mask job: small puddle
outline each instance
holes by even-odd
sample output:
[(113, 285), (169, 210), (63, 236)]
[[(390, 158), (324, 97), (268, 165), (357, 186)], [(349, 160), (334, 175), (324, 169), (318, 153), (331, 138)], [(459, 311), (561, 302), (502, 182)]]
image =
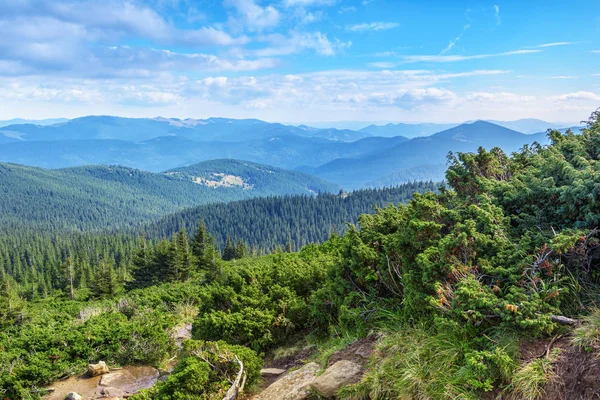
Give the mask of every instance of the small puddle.
[(55, 390), (42, 398), (46, 400), (64, 400), (68, 393), (73, 392), (77, 393), (86, 399), (95, 399), (102, 398), (101, 392), (103, 387), (112, 387), (123, 390), (127, 394), (132, 394), (142, 389), (146, 389), (152, 387), (157, 381), (160, 373), (155, 368), (147, 366), (127, 366), (121, 369), (114, 370), (107, 374), (95, 377), (89, 377), (86, 375), (78, 376), (74, 376), (64, 380), (56, 382), (49, 387)]

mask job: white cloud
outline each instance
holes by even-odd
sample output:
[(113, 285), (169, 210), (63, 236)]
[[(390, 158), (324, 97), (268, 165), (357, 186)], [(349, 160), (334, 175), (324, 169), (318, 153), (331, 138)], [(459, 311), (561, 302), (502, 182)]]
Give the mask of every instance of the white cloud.
[(534, 46), (532, 46), (530, 47), (537, 48), (545, 48), (552, 47), (570, 45), (578, 43), (576, 42), (570, 42), (564, 41), (562, 42), (555, 42), (542, 44)]
[(292, 32), (289, 37), (279, 34), (268, 35), (260, 38), (257, 40), (268, 42), (270, 46), (262, 49), (254, 50), (250, 53), (257, 57), (269, 57), (287, 55), (297, 53), (307, 49), (312, 49), (318, 54), (326, 56), (331, 56), (351, 46), (352, 42), (343, 42), (336, 39), (332, 41), (328, 39), (327, 35), (320, 32), (308, 33)]
[[(238, 14), (238, 17), (245, 25), (251, 29), (260, 31), (268, 28), (272, 28), (278, 25), (280, 18), (279, 12), (272, 6), (261, 7), (253, 0), (224, 0), (224, 6), (235, 8)], [(234, 23), (238, 23), (237, 19), (231, 22)]]
[(503, 103), (520, 104), (528, 102), (532, 102), (537, 99), (533, 96), (525, 96), (512, 93), (504, 92), (474, 92), (467, 95), (466, 98), (467, 100), (485, 103)]
[(499, 26), (501, 23), (500, 8), (498, 5), (494, 5), (493, 7), (494, 11), (494, 14), (496, 22), (496, 26)]
[(600, 53), (600, 50), (593, 50), (590, 52), (595, 53)]
[(538, 53), (542, 50), (517, 50), (515, 51), (511, 51), (499, 53), (489, 54), (483, 54), (467, 56), (457, 55), (417, 55), (405, 56), (401, 58), (406, 62), (412, 63), (417, 62), (432, 62), (436, 63), (455, 62), (477, 59), (482, 59), (486, 58), (495, 57), (516, 55)]
[(329, 6), (335, 4), (339, 0), (284, 0), (284, 5), (288, 7), (299, 6)]
[(338, 11), (339, 14), (349, 13), (354, 12), (356, 12), (356, 7), (352, 6), (342, 6)]
[(600, 95), (591, 92), (585, 91), (578, 91), (580, 92), (575, 92), (551, 97), (552, 99), (560, 102), (575, 101), (592, 101), (596, 102), (600, 101)]
[(463, 36), (466, 31), (470, 28), (470, 24), (468, 24), (463, 27), (463, 30), (456, 38), (449, 42), (448, 46), (441, 51), (439, 55), (443, 55), (452, 49), (460, 40)]
[(396, 63), (388, 62), (370, 62), (372, 63), (368, 63), (368, 65), (374, 68), (383, 69), (390, 69), (396, 67), (397, 65)]
[(397, 27), (401, 24), (393, 22), (372, 22), (370, 23), (364, 23), (346, 26), (346, 30), (354, 32), (358, 32), (377, 31), (392, 29)]

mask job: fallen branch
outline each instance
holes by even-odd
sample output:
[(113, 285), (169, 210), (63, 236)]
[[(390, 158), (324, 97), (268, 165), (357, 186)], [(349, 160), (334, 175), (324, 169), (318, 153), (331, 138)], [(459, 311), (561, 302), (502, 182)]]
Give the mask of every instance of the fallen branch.
[(224, 400), (235, 400), (240, 392), (242, 391), (245, 383), (246, 377), (243, 364), (241, 360), (236, 356), (235, 359), (238, 363), (240, 367), (239, 371), (235, 380), (223, 399)]
[(581, 322), (580, 321), (563, 316), (558, 316), (552, 315), (551, 318), (552, 321), (562, 325), (577, 325)]

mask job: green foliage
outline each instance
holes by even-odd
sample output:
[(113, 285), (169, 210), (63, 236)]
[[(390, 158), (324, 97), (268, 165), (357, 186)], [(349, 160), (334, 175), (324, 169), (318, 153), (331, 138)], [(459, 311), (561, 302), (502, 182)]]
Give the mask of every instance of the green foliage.
[(573, 331), (572, 343), (580, 348), (600, 354), (600, 310), (595, 307), (590, 314), (583, 318), (582, 324)]
[(251, 350), (241, 346), (229, 345), (222, 341), (217, 342), (187, 341), (184, 346), (184, 350), (187, 356), (180, 361), (165, 382), (159, 383), (153, 388), (131, 398), (135, 400), (153, 399), (162, 400), (190, 399), (205, 400), (213, 400), (222, 399), (236, 377), (240, 368), (238, 360), (242, 361), (246, 377), (246, 384), (250, 386), (255, 385), (260, 378), (260, 370), (262, 366), (262, 360)]
[(512, 378), (512, 382), (509, 388), (515, 398), (527, 400), (537, 400), (543, 398), (545, 392), (544, 387), (555, 375), (552, 364), (556, 359), (560, 350), (557, 349), (551, 353), (549, 357), (537, 358), (519, 367)]

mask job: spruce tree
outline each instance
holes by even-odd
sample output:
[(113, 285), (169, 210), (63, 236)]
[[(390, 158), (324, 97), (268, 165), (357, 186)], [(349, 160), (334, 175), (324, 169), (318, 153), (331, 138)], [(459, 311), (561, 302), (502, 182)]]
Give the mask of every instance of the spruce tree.
[(236, 259), (240, 259), (246, 257), (248, 254), (247, 246), (243, 240), (239, 239), (236, 243), (235, 250), (235, 257)]
[(140, 237), (140, 243), (139, 248), (133, 257), (132, 262), (132, 281), (128, 283), (127, 287), (130, 289), (150, 286), (155, 278), (155, 273), (151, 269), (151, 261), (148, 247), (145, 235), (143, 233)]
[(222, 260), (228, 261), (232, 260), (236, 258), (236, 250), (232, 242), (230, 237), (228, 236), (226, 240), (226, 243), (223, 252)]
[(192, 255), (190, 252), (190, 248), (187, 233), (183, 227), (178, 234), (176, 240), (176, 252), (177, 274), (177, 279), (181, 281), (185, 281), (190, 277), (192, 270)]
[(116, 294), (118, 287), (118, 282), (117, 275), (114, 269), (114, 262), (109, 262), (102, 258), (96, 268), (94, 276), (94, 281), (92, 285), (92, 294), (96, 297), (111, 297)]

